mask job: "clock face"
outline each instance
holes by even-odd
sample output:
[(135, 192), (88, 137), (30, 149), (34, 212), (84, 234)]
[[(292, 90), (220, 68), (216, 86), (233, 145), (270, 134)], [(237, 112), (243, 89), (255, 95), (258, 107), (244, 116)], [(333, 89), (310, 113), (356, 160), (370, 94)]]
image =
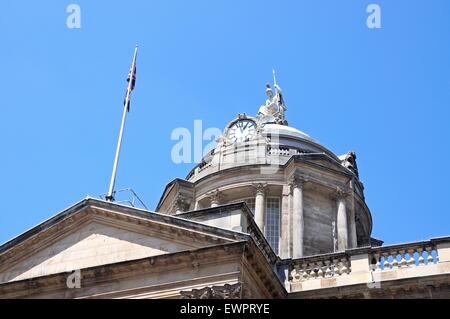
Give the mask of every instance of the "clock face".
[(228, 139), (234, 143), (237, 142), (243, 142), (248, 140), (252, 138), (256, 133), (256, 124), (254, 121), (246, 119), (241, 119), (243, 120), (239, 120), (232, 125), (228, 130), (228, 136), (227, 134)]

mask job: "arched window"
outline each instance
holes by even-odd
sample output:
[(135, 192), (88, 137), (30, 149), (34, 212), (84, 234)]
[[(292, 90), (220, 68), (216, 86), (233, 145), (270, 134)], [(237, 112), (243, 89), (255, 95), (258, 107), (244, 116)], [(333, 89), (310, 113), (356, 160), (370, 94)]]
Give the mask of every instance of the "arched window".
[(266, 201), (265, 222), (265, 236), (267, 240), (273, 249), (277, 255), (279, 250), (280, 228), (280, 221), (281, 217), (280, 210), (280, 199), (277, 197), (268, 197)]

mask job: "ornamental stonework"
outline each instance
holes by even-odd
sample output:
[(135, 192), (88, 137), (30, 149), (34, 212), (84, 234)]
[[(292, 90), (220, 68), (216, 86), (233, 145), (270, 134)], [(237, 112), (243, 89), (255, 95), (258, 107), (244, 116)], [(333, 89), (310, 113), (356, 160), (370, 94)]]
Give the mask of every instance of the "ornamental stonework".
[(217, 286), (207, 287), (200, 289), (195, 289), (188, 291), (180, 291), (181, 299), (241, 299), (242, 287), (242, 283), (238, 283), (233, 285), (226, 284), (223, 286)]

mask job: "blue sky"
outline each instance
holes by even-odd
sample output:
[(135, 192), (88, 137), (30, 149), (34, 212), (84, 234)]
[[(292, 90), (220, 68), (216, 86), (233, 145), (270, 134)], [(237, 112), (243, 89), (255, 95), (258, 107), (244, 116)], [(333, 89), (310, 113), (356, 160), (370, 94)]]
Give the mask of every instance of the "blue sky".
[[(176, 177), (185, 177), (193, 164), (175, 165), (171, 159), (171, 149), (175, 143), (170, 138), (173, 128), (184, 127), (193, 130), (194, 120), (201, 119), (204, 127), (223, 127), (240, 112), (254, 115), (265, 99), (264, 86), (270, 79), (274, 67), (288, 107), (287, 117), (291, 125), (307, 133), (339, 155), (353, 149), (357, 153), (361, 179), (365, 183), (366, 200), (372, 212), (374, 225), (373, 235), (390, 243), (419, 240), (450, 234), (449, 186), (450, 130), (450, 34), (450, 1), (313, 0), (295, 1), (147, 1), (29, 1), (5, 0), (0, 13), (2, 115), (0, 129), (0, 194), (2, 201), (0, 216), (0, 243), (8, 240), (89, 195), (94, 196), (107, 192), (120, 122), (127, 75), (135, 42), (140, 44), (136, 85), (128, 118), (117, 179), (117, 188), (133, 187), (151, 209), (155, 207), (166, 183)], [(382, 29), (368, 29), (366, 8), (371, 2), (381, 6)], [(81, 7), (81, 29), (68, 29), (66, 8), (73, 2)]]

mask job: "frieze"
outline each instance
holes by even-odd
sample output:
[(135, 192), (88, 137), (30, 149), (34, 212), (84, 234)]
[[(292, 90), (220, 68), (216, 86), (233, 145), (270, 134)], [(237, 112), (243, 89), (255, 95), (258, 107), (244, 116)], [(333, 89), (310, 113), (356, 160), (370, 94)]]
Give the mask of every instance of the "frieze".
[(242, 287), (241, 283), (231, 285), (226, 283), (224, 286), (217, 286), (207, 287), (200, 289), (195, 289), (188, 291), (180, 291), (181, 299), (241, 299)]

